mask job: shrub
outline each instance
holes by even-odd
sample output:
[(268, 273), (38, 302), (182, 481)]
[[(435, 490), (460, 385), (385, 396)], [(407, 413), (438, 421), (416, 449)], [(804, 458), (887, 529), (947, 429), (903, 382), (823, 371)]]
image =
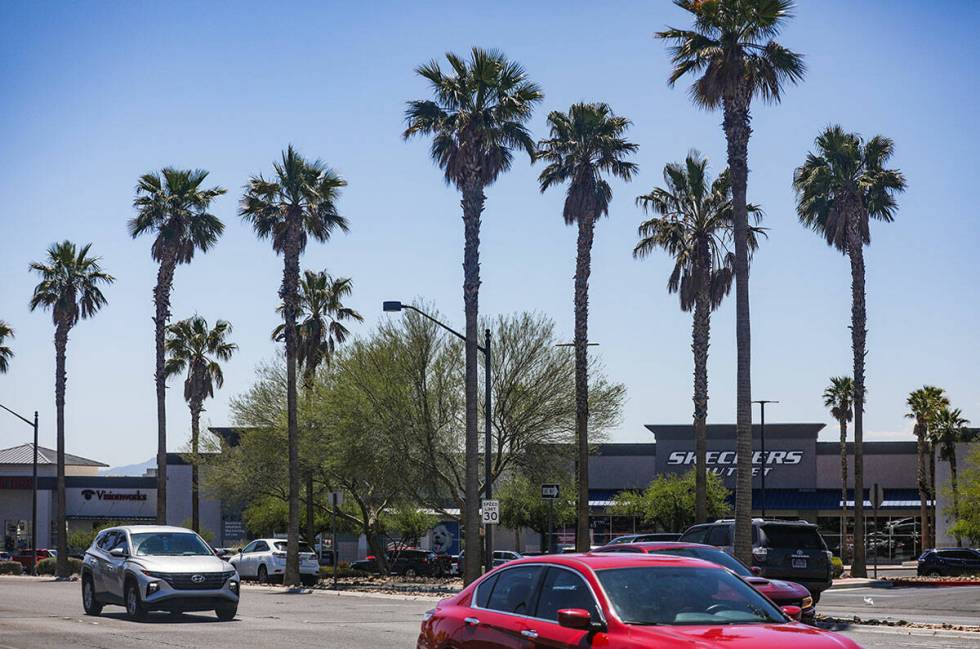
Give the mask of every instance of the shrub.
[(835, 556), (831, 558), (832, 566), (832, 577), (835, 579), (839, 578), (843, 573), (843, 563), (841, 558)]
[(23, 574), (23, 568), (22, 564), (16, 561), (0, 561), (0, 575), (19, 575)]
[[(40, 575), (55, 575), (57, 567), (57, 558), (49, 557), (38, 562), (37, 567), (37, 573)], [(68, 562), (71, 574), (80, 574), (82, 565), (82, 560), (69, 557)]]
[[(372, 576), (372, 573), (347, 567), (342, 562), (341, 566), (337, 569), (337, 578), (343, 578), (368, 577)], [(321, 576), (325, 579), (333, 577), (334, 569), (332, 566), (321, 566)]]

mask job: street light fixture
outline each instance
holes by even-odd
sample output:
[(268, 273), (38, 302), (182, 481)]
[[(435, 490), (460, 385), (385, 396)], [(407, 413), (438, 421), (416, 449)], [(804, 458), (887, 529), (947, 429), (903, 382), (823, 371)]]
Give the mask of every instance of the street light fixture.
[(777, 404), (781, 402), (775, 400), (756, 400), (751, 403), (760, 404), (761, 415), (760, 422), (760, 435), (762, 459), (761, 482), (761, 487), (762, 505), (761, 510), (763, 520), (766, 516), (766, 466), (767, 462), (765, 440), (765, 408), (766, 404)]
[(37, 478), (38, 456), (38, 411), (34, 412), (33, 422), (10, 409), (0, 403), (1, 408), (21, 420), (28, 425), (33, 427), (32, 495), (31, 545), (32, 551), (32, 574), (36, 575), (37, 563), (37, 539), (36, 535), (37, 523)]
[[(490, 353), (491, 333), (489, 328), (485, 329), (484, 346), (477, 345), (477, 349), (485, 355), (485, 438), (484, 469), (485, 475), (484, 498), (488, 500), (492, 499), (492, 470), (491, 455), (492, 449), (491, 420), (492, 416), (491, 401), (491, 358)], [(444, 329), (465, 342), (467, 339), (464, 335), (412, 305), (403, 303), (399, 301), (383, 301), (383, 311), (390, 313), (400, 312), (404, 310), (411, 310)], [(493, 525), (485, 525), (485, 569), (488, 573), (493, 567)], [(476, 503), (468, 504), (466, 506), (476, 506)]]

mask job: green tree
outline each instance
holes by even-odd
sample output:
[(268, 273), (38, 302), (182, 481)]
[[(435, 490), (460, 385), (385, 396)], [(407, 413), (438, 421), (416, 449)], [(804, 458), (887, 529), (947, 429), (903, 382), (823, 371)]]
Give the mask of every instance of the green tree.
[(523, 66), (504, 57), (502, 52), (473, 47), (468, 60), (454, 53), (445, 54), (452, 70), (445, 74), (436, 60), (418, 67), (415, 72), (429, 82), (434, 99), (408, 101), (404, 138), (432, 136), (430, 156), (444, 173), (446, 182), (455, 185), (462, 195), (464, 234), (463, 286), (465, 318), (465, 420), (466, 442), (465, 471), (466, 475), (465, 544), (468, 549), (463, 568), (465, 584), (479, 577), (481, 566), (479, 547), (478, 477), (477, 386), (478, 358), (479, 236), (485, 200), (484, 189), (510, 168), (515, 150), (523, 150), (533, 158), (534, 142), (525, 125), (542, 96), (539, 87), (529, 80)]
[(602, 215), (608, 215), (613, 190), (604, 176), (613, 176), (629, 181), (637, 170), (636, 164), (625, 159), (637, 152), (638, 146), (624, 138), (630, 123), (628, 119), (615, 115), (606, 103), (575, 103), (566, 112), (552, 111), (548, 117), (550, 137), (539, 143), (536, 158), (545, 161), (546, 165), (538, 177), (542, 193), (552, 186), (568, 183), (562, 216), (567, 225), (574, 225), (578, 228), (574, 285), (575, 325), (574, 330), (576, 408), (576, 435), (578, 451), (576, 550), (587, 552), (590, 546), (588, 467), (589, 446), (588, 339), (588, 310), (591, 257), (596, 222)]
[[(536, 471), (531, 475), (523, 473), (516, 473), (504, 482), (502, 486), (496, 494), (500, 502), (501, 525), (514, 531), (517, 550), (522, 551), (523, 541), (520, 537), (520, 533), (523, 528), (531, 529), (543, 537), (546, 543), (540, 549), (547, 552), (554, 543), (554, 536), (547, 536), (552, 529), (573, 523), (577, 520), (576, 509), (577, 498), (575, 490), (575, 479), (571, 472), (564, 467), (549, 471)], [(541, 486), (545, 483), (559, 484), (559, 497), (553, 500), (546, 500), (541, 498)]]
[(920, 525), (922, 549), (936, 546), (933, 539), (934, 525), (930, 523), (930, 513), (929, 502), (934, 500), (934, 483), (929, 476), (929, 458), (932, 454), (930, 435), (930, 430), (936, 417), (941, 409), (948, 406), (949, 402), (942, 388), (926, 385), (919, 389), (911, 392), (908, 397), (906, 403), (910, 411), (905, 417), (915, 420), (914, 431), (917, 443), (917, 482), (920, 499)]
[(275, 252), (284, 258), (283, 280), (279, 293), (283, 307), (287, 387), (286, 391), (289, 470), (289, 521), (286, 570), (283, 581), (288, 585), (298, 585), (300, 581), (298, 556), (300, 471), (298, 455), (299, 442), (296, 379), (298, 347), (297, 322), (300, 311), (299, 281), (300, 277), (299, 260), (310, 237), (321, 242), (327, 241), (335, 230), (348, 231), (348, 220), (338, 213), (336, 204), (342, 187), (346, 186), (347, 182), (320, 161), (307, 161), (291, 145), (282, 154), (281, 161), (274, 164), (274, 178), (268, 181), (261, 175), (250, 178), (238, 212), (251, 225), (260, 239), (270, 238)]
[[(626, 491), (616, 495), (611, 509), (615, 515), (634, 516), (638, 514), (645, 525), (671, 532), (681, 532), (696, 522), (694, 484), (696, 480), (693, 469), (682, 475), (678, 474), (660, 475), (643, 491)], [(708, 472), (706, 483), (706, 508), (708, 518), (718, 518), (726, 515), (730, 511), (727, 501), (729, 493), (716, 473)]]
[(959, 485), (959, 506), (956, 520), (948, 532), (958, 539), (967, 538), (975, 545), (980, 543), (980, 448), (975, 448), (967, 458)]
[(675, 4), (691, 14), (694, 23), (691, 29), (669, 28), (656, 36), (669, 42), (673, 68), (668, 82), (672, 86), (684, 76), (696, 76), (690, 91), (692, 101), (701, 108), (723, 110), (723, 127), (727, 142), (728, 166), (731, 176), (735, 258), (737, 368), (736, 403), (737, 452), (738, 457), (735, 517), (735, 555), (747, 565), (751, 560), (752, 455), (751, 334), (749, 304), (749, 224), (747, 204), (748, 143), (751, 132), (750, 104), (757, 97), (770, 104), (781, 101), (784, 84), (802, 80), (805, 70), (802, 56), (773, 41), (792, 14), (793, 0), (675, 0)]
[(213, 398), (215, 389), (223, 386), (223, 374), (220, 362), (229, 360), (238, 347), (226, 339), (233, 329), (228, 322), (218, 319), (212, 329), (203, 317), (196, 315), (168, 326), (168, 336), (166, 340), (167, 361), (165, 365), (165, 373), (168, 378), (186, 372), (184, 384), (184, 399), (188, 404), (191, 416), (192, 509), (191, 526), (195, 532), (200, 531), (199, 498), (200, 429), (199, 424), (205, 398)]
[(55, 329), (54, 341), (56, 356), (55, 387), (57, 446), (57, 493), (56, 497), (58, 554), (57, 561), (57, 576), (69, 577), (65, 511), (65, 428), (66, 356), (69, 333), (79, 320), (93, 317), (107, 302), (100, 287), (112, 284), (114, 278), (103, 270), (98, 257), (90, 256), (91, 243), (80, 247), (67, 240), (49, 246), (45, 262), (31, 262), (30, 269), (39, 275), (40, 281), (36, 286), (29, 304), (32, 311), (39, 308), (50, 311)]
[[(344, 304), (344, 300), (352, 294), (353, 286), (351, 278), (333, 278), (325, 271), (316, 272), (306, 269), (300, 283), (300, 316), (302, 320), (297, 327), (297, 361), (303, 372), (304, 391), (308, 400), (311, 394), (317, 368), (331, 359), (338, 345), (346, 341), (350, 334), (344, 323), (351, 321), (362, 322), (363, 318), (360, 313)], [(306, 469), (306, 535), (309, 542), (314, 543), (314, 480), (312, 470)], [(284, 325), (280, 324), (273, 332), (273, 340), (285, 342)]]
[[(958, 467), (956, 453), (956, 444), (966, 440), (966, 427), (970, 422), (963, 417), (960, 409), (952, 409), (948, 406), (943, 406), (936, 414), (930, 429), (930, 436), (934, 445), (938, 448), (940, 459), (949, 463), (951, 479), (950, 491), (953, 505), (953, 517), (954, 521), (959, 519), (959, 511), (960, 505), (958, 483)], [(957, 546), (962, 547), (962, 537), (956, 534)]]
[(4, 373), (8, 372), (10, 360), (14, 357), (14, 353), (10, 347), (6, 344), (7, 338), (12, 339), (15, 337), (13, 328), (9, 324), (4, 321), (0, 320), (0, 373)]
[[(155, 386), (156, 390), (158, 442), (157, 453), (157, 474), (165, 479), (167, 468), (165, 336), (170, 316), (170, 301), (176, 265), (190, 263), (196, 251), (206, 252), (215, 245), (225, 228), (218, 217), (209, 212), (212, 202), (227, 191), (219, 186), (208, 188), (201, 187), (209, 173), (203, 170), (184, 170), (168, 167), (157, 173), (146, 173), (139, 179), (133, 204), (138, 214), (128, 222), (129, 233), (134, 238), (147, 234), (155, 235), (150, 256), (159, 264), (156, 283), (153, 293), (155, 309)], [(157, 491), (156, 516), (158, 524), (166, 524), (166, 489), (160, 487)]]
[(816, 152), (809, 153), (802, 166), (795, 170), (793, 183), (797, 194), (797, 210), (801, 223), (823, 236), (828, 244), (849, 257), (851, 271), (851, 335), (853, 362), (854, 471), (855, 507), (855, 555), (852, 562), (852, 574), (857, 577), (866, 577), (863, 500), (864, 486), (863, 451), (863, 429), (867, 325), (864, 246), (870, 244), (870, 219), (892, 222), (896, 207), (895, 194), (904, 190), (905, 181), (900, 171), (884, 167), (895, 149), (892, 140), (877, 135), (866, 142), (858, 134), (845, 132), (839, 125), (826, 128), (816, 139)]
[(844, 559), (847, 515), (847, 479), (848, 475), (847, 442), (847, 433), (848, 423), (853, 419), (853, 380), (849, 375), (830, 378), (831, 383), (823, 392), (824, 405), (830, 410), (831, 414), (838, 423), (840, 432), (841, 502), (841, 523), (840, 528), (841, 540), (840, 551), (842, 560)]
[[(638, 230), (640, 240), (634, 248), (634, 257), (646, 257), (660, 248), (672, 257), (675, 263), (667, 284), (668, 291), (679, 295), (681, 310), (688, 312), (693, 311), (692, 350), (694, 359), (693, 416), (696, 455), (695, 478), (695, 521), (706, 521), (706, 452), (706, 423), (708, 407), (708, 356), (711, 312), (719, 306), (731, 289), (735, 258), (730, 249), (733, 233), (733, 218), (730, 177), (726, 169), (712, 182), (707, 175), (708, 162), (696, 151), (691, 151), (683, 164), (671, 163), (665, 166), (663, 174), (666, 187), (656, 187), (650, 193), (637, 197), (637, 204), (658, 216), (642, 222)], [(761, 228), (753, 226), (750, 230), (750, 249), (755, 250)], [(758, 206), (750, 204), (746, 209), (759, 221), (762, 212)]]

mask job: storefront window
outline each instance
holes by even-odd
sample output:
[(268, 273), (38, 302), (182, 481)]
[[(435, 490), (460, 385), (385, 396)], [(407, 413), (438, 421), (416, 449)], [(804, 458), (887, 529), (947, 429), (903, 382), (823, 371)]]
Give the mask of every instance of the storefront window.
[(28, 548), (30, 544), (31, 529), (29, 520), (11, 520), (9, 519), (4, 521), (4, 538), (3, 549), (8, 552)]

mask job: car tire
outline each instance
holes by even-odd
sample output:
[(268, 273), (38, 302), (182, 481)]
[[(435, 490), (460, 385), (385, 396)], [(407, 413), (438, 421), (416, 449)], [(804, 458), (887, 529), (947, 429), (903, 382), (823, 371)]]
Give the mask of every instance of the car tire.
[(406, 577), (410, 578), (414, 578), (417, 577), (417, 571), (413, 568), (409, 567), (404, 570), (402, 574)]
[(268, 571), (265, 565), (260, 565), (257, 572), (257, 580), (259, 584), (265, 584), (269, 583)]
[(820, 591), (816, 591), (818, 592), (811, 592), (811, 597), (813, 601), (814, 606), (819, 603), (821, 596), (822, 592)]
[(146, 615), (146, 610), (140, 596), (139, 589), (135, 581), (131, 580), (127, 582), (125, 590), (125, 601), (127, 614), (132, 620), (139, 621), (145, 619)]
[(97, 616), (101, 614), (103, 606), (97, 599), (94, 589), (94, 583), (93, 578), (89, 575), (85, 575), (82, 580), (82, 592), (83, 606), (85, 614), (91, 616)]
[(307, 587), (311, 587), (315, 585), (318, 581), (318, 577), (315, 575), (301, 575), (301, 582), (303, 586)]
[(237, 604), (235, 605), (216, 608), (215, 613), (219, 620), (223, 622), (232, 621), (237, 614)]
[(926, 576), (934, 578), (941, 577), (943, 576), (941, 572), (938, 570), (933, 569), (935, 570), (932, 570), (928, 571)]

